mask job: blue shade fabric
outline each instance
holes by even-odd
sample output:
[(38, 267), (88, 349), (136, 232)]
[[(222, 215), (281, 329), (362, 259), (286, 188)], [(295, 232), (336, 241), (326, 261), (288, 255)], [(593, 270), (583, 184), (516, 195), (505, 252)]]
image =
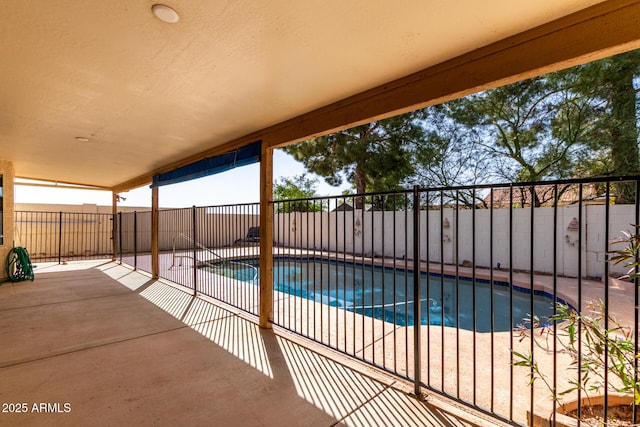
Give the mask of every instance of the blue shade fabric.
[(261, 146), (261, 141), (257, 141), (229, 152), (212, 157), (207, 158), (181, 167), (168, 172), (153, 176), (151, 188), (183, 182), (190, 180), (212, 175), (219, 173), (238, 167), (255, 163), (260, 161)]

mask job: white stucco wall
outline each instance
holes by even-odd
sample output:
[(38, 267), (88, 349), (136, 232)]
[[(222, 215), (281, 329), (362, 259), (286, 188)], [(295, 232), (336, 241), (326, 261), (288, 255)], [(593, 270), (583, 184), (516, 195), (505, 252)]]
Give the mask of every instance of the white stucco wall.
[[(572, 219), (579, 217), (577, 206), (558, 208), (555, 218), (556, 225), (554, 234), (554, 210), (550, 208), (536, 208), (533, 212), (533, 267), (531, 252), (532, 209), (493, 209), (493, 220), (489, 209), (455, 211), (451, 209), (420, 211), (420, 259), (448, 264), (474, 262), (476, 266), (509, 268), (511, 261), (513, 269), (551, 274), (555, 271), (558, 275), (600, 277), (604, 275), (606, 250), (617, 249), (610, 244), (625, 230), (631, 231), (635, 222), (634, 205), (615, 205), (609, 207), (608, 239), (605, 238), (605, 206), (583, 206), (580, 222), (582, 242), (578, 245), (578, 232), (566, 229)], [(276, 244), (291, 247), (335, 251), (381, 257), (413, 259), (413, 213), (409, 211), (364, 212), (358, 210), (346, 212), (294, 213), (274, 215), (274, 239)], [(227, 246), (245, 237), (250, 227), (259, 226), (259, 216), (255, 210), (212, 210), (208, 208), (197, 208), (198, 243), (211, 247)], [(159, 250), (192, 248), (192, 243), (180, 235), (192, 236), (194, 212), (190, 209), (160, 211)], [(151, 216), (148, 211), (138, 213), (137, 249), (142, 252), (151, 250)], [(125, 252), (133, 250), (133, 215), (125, 213), (122, 217), (123, 238), (122, 247)], [(75, 209), (85, 213), (97, 213), (109, 209), (86, 205)], [(5, 213), (5, 231), (10, 227), (13, 216)], [(609, 265), (610, 271), (624, 274), (624, 267)], [(582, 257), (582, 272), (578, 272), (578, 254)], [(108, 235), (103, 249), (108, 252)], [(444, 219), (450, 225), (445, 228), (441, 227)], [(57, 246), (47, 250), (57, 253)], [(16, 235), (25, 234), (20, 230)]]
[[(531, 243), (532, 209), (494, 209), (492, 222), (490, 209), (459, 210), (457, 214), (453, 209), (420, 211), (420, 259), (449, 264), (475, 261), (476, 266), (508, 268), (512, 260), (514, 270), (532, 270)], [(357, 210), (352, 212), (295, 213), (275, 214), (274, 238), (279, 245), (359, 254), (413, 259), (413, 212), (364, 212)], [(578, 245), (578, 232), (566, 230), (572, 219), (579, 216), (577, 206), (558, 208), (554, 226), (554, 210), (550, 208), (536, 208), (533, 212), (533, 271), (553, 274), (555, 254), (555, 270), (557, 274), (574, 277), (578, 275), (578, 252), (582, 253), (582, 276), (603, 277), (605, 252), (619, 247), (610, 243), (622, 236), (621, 231), (633, 231), (634, 205), (615, 205), (609, 207), (609, 246), (605, 238), (605, 205), (583, 207), (581, 222), (582, 244)], [(610, 271), (620, 273), (626, 272), (623, 267), (609, 264)], [(441, 226), (445, 217), (449, 225), (448, 229)], [(510, 220), (512, 225), (512, 234), (509, 228)]]

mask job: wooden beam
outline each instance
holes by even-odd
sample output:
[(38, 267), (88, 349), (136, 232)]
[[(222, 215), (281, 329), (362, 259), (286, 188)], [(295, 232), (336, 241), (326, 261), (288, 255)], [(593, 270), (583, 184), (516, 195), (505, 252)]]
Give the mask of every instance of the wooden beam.
[(372, 121), (455, 99), (474, 93), (589, 62), (640, 47), (640, 1), (621, 0), (605, 2), (500, 41), (394, 81), (377, 87), (275, 126), (264, 131), (263, 139), (274, 142), (272, 147), (280, 147), (316, 136), (329, 133)]
[(135, 178), (112, 187), (111, 190), (118, 193), (124, 192), (141, 187), (147, 185), (151, 184), (153, 175), (157, 173), (151, 172), (144, 175)]
[(159, 225), (158, 221), (159, 221), (158, 209), (159, 205), (159, 187), (152, 188), (152, 201), (151, 205), (152, 210), (151, 217), (151, 257), (152, 279), (159, 279), (159, 249), (158, 245)]
[(273, 319), (273, 206), (269, 203), (272, 199), (273, 175), (273, 150), (269, 148), (267, 143), (263, 141), (261, 153), (260, 172), (260, 282), (260, 301), (259, 324), (260, 328), (271, 328)]
[(276, 148), (371, 121), (436, 104), (506, 84), (599, 59), (640, 47), (640, 0), (609, 0), (431, 67), (299, 116), (172, 163), (114, 187), (113, 191), (124, 191), (150, 183), (153, 174), (165, 172), (198, 160), (232, 150), (257, 140), (269, 141), (269, 147)]
[(86, 190), (105, 191), (109, 191), (112, 189), (109, 187), (92, 185), (88, 184), (79, 183), (63, 181), (49, 181), (35, 178), (25, 177), (16, 177), (16, 179), (21, 179), (25, 180), (36, 181), (37, 182), (14, 182), (14, 185), (24, 186), (45, 187), (53, 188), (70, 189), (81, 189)]

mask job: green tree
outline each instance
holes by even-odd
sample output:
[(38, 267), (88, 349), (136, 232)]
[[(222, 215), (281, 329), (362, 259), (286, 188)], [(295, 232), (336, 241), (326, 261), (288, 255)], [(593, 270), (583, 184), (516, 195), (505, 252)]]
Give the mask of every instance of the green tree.
[(276, 213), (301, 212), (317, 212), (325, 210), (322, 203), (298, 199), (306, 199), (316, 197), (316, 191), (317, 179), (307, 178), (305, 174), (301, 175), (289, 178), (284, 177), (274, 183), (273, 192), (274, 200), (280, 201), (276, 206)]
[(451, 188), (451, 190), (444, 190), (441, 196), (439, 192), (430, 192), (428, 203), (458, 203), (467, 207), (484, 202), (482, 195), (471, 190), (465, 189), (452, 189), (455, 187), (487, 183), (497, 178), (493, 168), (495, 154), (480, 145), (473, 129), (463, 125), (454, 120), (452, 109), (453, 103), (446, 103), (427, 108), (424, 115), (425, 139), (416, 145), (415, 153), (416, 167), (415, 175), (407, 184), (418, 184), (423, 187), (434, 188)]
[[(571, 155), (584, 136), (584, 107), (569, 93), (557, 83), (544, 77), (539, 77), (508, 85), (462, 99), (454, 102), (453, 113), (456, 120), (475, 129), (479, 144), (495, 156), (502, 167), (499, 171), (504, 177), (514, 181), (537, 181), (546, 178), (563, 178), (571, 175)], [(508, 158), (512, 162), (504, 162)]]
[[(636, 175), (640, 173), (640, 155), (638, 147), (638, 78), (640, 74), (640, 50), (635, 50), (580, 66), (558, 73), (566, 80), (573, 81), (572, 90), (591, 99), (590, 106), (592, 113), (591, 129), (588, 140), (590, 155), (585, 161), (581, 170), (582, 174), (593, 176), (615, 176)], [(615, 185), (616, 203), (628, 203), (635, 201), (635, 186), (630, 183), (621, 183)]]
[[(383, 191), (399, 189), (404, 180), (414, 172), (412, 154), (416, 143), (424, 138), (424, 129), (421, 122), (421, 111), (401, 115), (387, 119), (376, 121), (332, 134), (315, 138), (283, 148), (284, 150), (303, 163), (307, 169), (323, 177), (331, 185), (341, 185), (345, 177), (355, 188), (356, 192), (360, 194), (370, 191)], [(356, 197), (356, 208), (363, 209), (364, 199)]]
[[(584, 149), (589, 128), (590, 104), (583, 94), (574, 93), (566, 87), (566, 80), (555, 78), (551, 75), (534, 78), (494, 89), (451, 102), (450, 108), (451, 116), (457, 123), (470, 129), (466, 134), (466, 138), (475, 138), (474, 147), (480, 147), (493, 162), (492, 172), (506, 180), (517, 182), (538, 181), (551, 178), (557, 179), (572, 177), (576, 160)], [(537, 206), (544, 202), (536, 192), (532, 191), (532, 199)]]

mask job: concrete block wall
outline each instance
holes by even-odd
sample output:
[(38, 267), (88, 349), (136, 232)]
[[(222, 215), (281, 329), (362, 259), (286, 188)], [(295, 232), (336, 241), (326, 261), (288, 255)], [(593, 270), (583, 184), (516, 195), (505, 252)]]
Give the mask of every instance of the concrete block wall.
[[(609, 207), (608, 237), (605, 232), (605, 206), (583, 206), (581, 222), (582, 243), (578, 244), (578, 231), (567, 230), (570, 222), (579, 217), (577, 205), (559, 208), (555, 216), (552, 208), (537, 208), (533, 210), (533, 258), (531, 254), (532, 209), (499, 209), (457, 210), (451, 209), (420, 211), (420, 231), (414, 236), (412, 211), (364, 212), (360, 210), (349, 212), (284, 213), (274, 215), (274, 239), (276, 244), (291, 247), (335, 251), (381, 257), (413, 259), (413, 238), (420, 238), (420, 259), (449, 264), (471, 261), (478, 267), (494, 267), (509, 268), (512, 261), (514, 269), (552, 274), (555, 266), (557, 274), (567, 276), (604, 277), (605, 252), (619, 247), (611, 244), (627, 230), (632, 232), (636, 208), (632, 205), (614, 205)], [(259, 214), (247, 214), (242, 211), (214, 211), (207, 208), (196, 208), (198, 243), (210, 247), (225, 247), (245, 237), (249, 228), (259, 225)], [(193, 210), (187, 209), (160, 211), (159, 247), (161, 251), (190, 248), (194, 245), (180, 235), (191, 237), (193, 228)], [(151, 216), (148, 210), (138, 213), (136, 238), (138, 252), (149, 252), (151, 245)], [(133, 251), (133, 215), (125, 213), (123, 217), (123, 252)], [(84, 205), (74, 209), (84, 212), (106, 213), (110, 208)], [(13, 233), (13, 213), (4, 212), (5, 234)], [(625, 272), (624, 266), (610, 266), (610, 271), (621, 274)], [(582, 271), (578, 271), (578, 253), (582, 254)], [(53, 209), (50, 205), (40, 207), (48, 212)], [(66, 207), (56, 206), (54, 212)], [(5, 198), (10, 194), (5, 188)], [(512, 225), (512, 234), (509, 228), (510, 220)]]
[[(420, 211), (420, 258), (431, 262), (460, 263), (467, 260), (479, 267), (494, 267), (509, 268), (512, 261), (514, 269), (552, 274), (554, 270), (554, 253), (556, 274), (572, 277), (604, 277), (605, 253), (622, 247), (612, 243), (622, 237), (622, 231), (634, 231), (635, 206), (631, 205), (613, 205), (609, 207), (608, 237), (605, 234), (605, 205), (584, 206), (580, 223), (582, 242), (578, 243), (578, 231), (567, 229), (572, 220), (579, 217), (577, 205), (559, 208), (554, 221), (554, 210), (550, 208), (537, 208), (533, 210), (533, 259), (531, 255), (531, 229), (532, 209), (494, 209), (493, 214), (486, 209), (456, 211), (452, 209)], [(344, 252), (378, 257), (413, 258), (413, 216), (411, 211), (366, 212), (356, 210), (352, 212), (284, 213), (274, 215), (274, 238), (279, 245), (292, 247)], [(626, 272), (625, 267), (608, 264), (611, 272), (621, 274)], [(578, 271), (578, 252), (582, 251), (582, 272)], [(509, 227), (511, 220), (512, 232)]]

